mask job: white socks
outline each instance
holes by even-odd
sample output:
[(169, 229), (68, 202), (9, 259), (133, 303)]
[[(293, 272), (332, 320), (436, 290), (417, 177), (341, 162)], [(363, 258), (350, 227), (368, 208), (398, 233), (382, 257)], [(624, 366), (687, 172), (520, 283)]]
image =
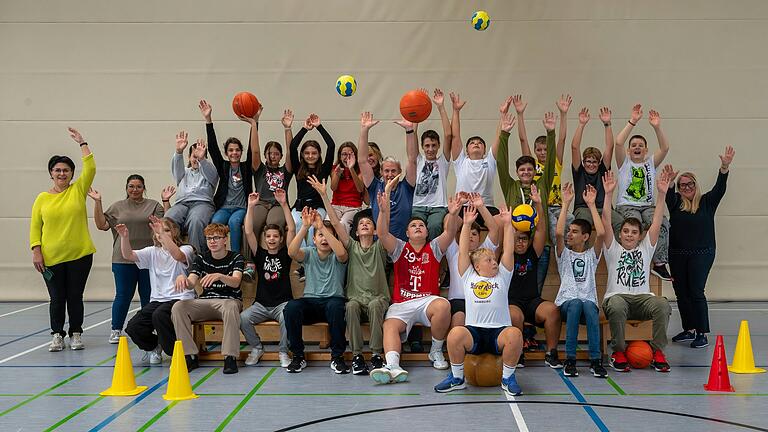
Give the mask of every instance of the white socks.
[(390, 351), (385, 354), (386, 365), (391, 369), (393, 368), (397, 368), (401, 367), (399, 365), (400, 355), (398, 352), (394, 351)]
[(454, 378), (464, 379), (464, 363), (459, 364), (455, 364), (451, 363), (451, 371)]
[(444, 343), (444, 340), (438, 340), (433, 337), (432, 339), (432, 343), (431, 347), (430, 352), (435, 352), (437, 351), (442, 352), (443, 347)]
[(505, 379), (509, 377), (515, 373), (516, 366), (509, 366), (505, 364), (503, 364), (503, 368), (502, 377)]

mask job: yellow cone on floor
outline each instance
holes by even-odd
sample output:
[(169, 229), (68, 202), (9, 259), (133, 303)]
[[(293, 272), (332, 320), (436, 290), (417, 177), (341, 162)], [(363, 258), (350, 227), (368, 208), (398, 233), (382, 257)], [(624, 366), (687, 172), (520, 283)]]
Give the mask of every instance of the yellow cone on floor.
[(748, 321), (742, 319), (740, 326), (734, 357), (733, 364), (728, 366), (728, 370), (733, 373), (748, 374), (764, 373), (767, 370), (755, 367), (753, 352), (748, 324)]
[(167, 387), (167, 391), (163, 396), (164, 399), (174, 401), (194, 399), (198, 397), (192, 390), (189, 375), (186, 364), (182, 342), (178, 339), (174, 345), (169, 378)]
[(134, 396), (146, 390), (147, 386), (136, 386), (133, 368), (128, 347), (128, 342), (126, 336), (121, 336), (119, 342), (111, 387), (100, 393), (103, 396)]

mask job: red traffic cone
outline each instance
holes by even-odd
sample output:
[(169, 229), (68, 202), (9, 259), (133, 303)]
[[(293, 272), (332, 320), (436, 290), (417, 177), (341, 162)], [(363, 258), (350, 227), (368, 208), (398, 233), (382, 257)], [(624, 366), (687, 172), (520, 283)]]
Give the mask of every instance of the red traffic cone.
[(722, 335), (717, 335), (715, 350), (713, 356), (708, 383), (703, 386), (706, 391), (731, 392), (735, 391), (730, 383), (725, 350)]

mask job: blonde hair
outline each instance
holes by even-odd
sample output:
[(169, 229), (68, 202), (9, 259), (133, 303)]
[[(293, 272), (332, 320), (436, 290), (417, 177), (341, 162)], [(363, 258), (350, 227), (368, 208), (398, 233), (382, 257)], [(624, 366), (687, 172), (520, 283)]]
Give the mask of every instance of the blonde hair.
[(495, 253), (487, 248), (479, 248), (470, 252), (469, 255), (473, 268), (475, 267), (476, 263), (482, 256), (487, 255), (495, 259)]
[(691, 213), (695, 213), (699, 210), (701, 195), (697, 178), (693, 173), (689, 172), (685, 172), (680, 174), (677, 181), (677, 185), (678, 191), (680, 188), (680, 181), (682, 177), (686, 177), (690, 179), (695, 183), (694, 188), (695, 193), (692, 200), (687, 199), (682, 194), (680, 194), (682, 202), (681, 201), (680, 210)]
[[(173, 242), (178, 246), (182, 246), (183, 242), (179, 226), (172, 220), (166, 217), (161, 219), (162, 227), (170, 229)], [(159, 247), (161, 246), (157, 240), (155, 235), (153, 235), (153, 241), (155, 246)]]

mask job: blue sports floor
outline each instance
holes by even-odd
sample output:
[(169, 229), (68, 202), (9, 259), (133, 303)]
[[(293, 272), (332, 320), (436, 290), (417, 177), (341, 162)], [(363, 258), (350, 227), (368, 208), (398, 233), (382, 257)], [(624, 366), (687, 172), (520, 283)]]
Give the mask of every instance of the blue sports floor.
[[(708, 349), (694, 350), (682, 344), (673, 344), (665, 351), (673, 369), (668, 375), (642, 369), (623, 374), (609, 370), (609, 380), (593, 379), (585, 364), (580, 364), (581, 377), (568, 378), (536, 361), (529, 360), (527, 367), (516, 372), (525, 394), (509, 401), (500, 388), (474, 388), (447, 394), (437, 394), (431, 388), (446, 375), (426, 364), (405, 364), (410, 373), (410, 382), (376, 387), (368, 377), (333, 374), (326, 363), (314, 362), (299, 375), (289, 375), (274, 362), (240, 370), (236, 375), (222, 375), (220, 362), (210, 362), (189, 374), (198, 399), (173, 403), (164, 401), (170, 358), (160, 366), (147, 367), (140, 362), (141, 354), (133, 344), (130, 349), (137, 382), (150, 388), (136, 397), (101, 397), (98, 393), (110, 386), (116, 346), (106, 342), (110, 327), (110, 302), (90, 302), (86, 304), (85, 335), (86, 350), (48, 353), (49, 336), (47, 303), (0, 303), (0, 423), (2, 431), (115, 431), (174, 430), (197, 431), (230, 430), (266, 431), (285, 430), (314, 431), (429, 431), (438, 430), (607, 431), (709, 431), (768, 430), (768, 375), (729, 375), (736, 393), (707, 393), (702, 388), (708, 377), (717, 332), (724, 335), (727, 357), (732, 360), (740, 319), (749, 320), (756, 365), (768, 367), (768, 303), (712, 303), (710, 315), (713, 332)], [(675, 310), (669, 327), (670, 336), (679, 331), (679, 316)]]

